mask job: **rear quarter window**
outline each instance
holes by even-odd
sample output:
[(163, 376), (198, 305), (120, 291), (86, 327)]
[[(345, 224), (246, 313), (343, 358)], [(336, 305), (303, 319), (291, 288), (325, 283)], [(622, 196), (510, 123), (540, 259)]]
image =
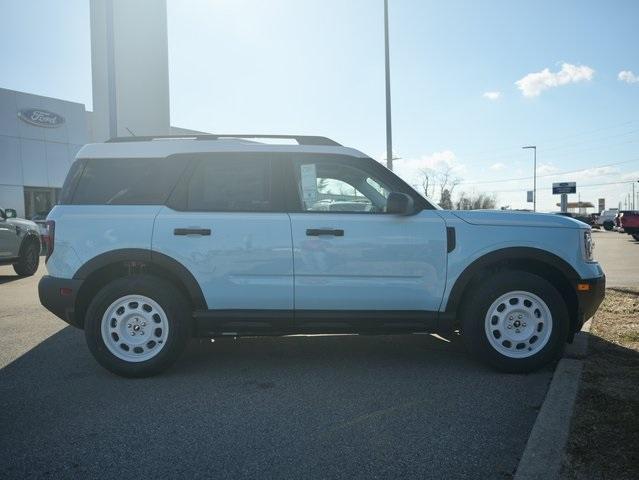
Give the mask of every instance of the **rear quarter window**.
[(166, 158), (126, 158), (104, 159), (86, 159), (73, 194), (72, 204), (133, 205), (145, 205), (164, 204), (186, 166), (186, 162), (174, 157)]

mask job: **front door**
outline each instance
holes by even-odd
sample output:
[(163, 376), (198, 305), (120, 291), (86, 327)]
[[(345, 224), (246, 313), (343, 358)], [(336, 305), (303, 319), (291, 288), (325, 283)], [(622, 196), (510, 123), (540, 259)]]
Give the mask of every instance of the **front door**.
[[(435, 210), (427, 209), (409, 217), (385, 213), (386, 199), (391, 191), (414, 192), (390, 172), (372, 160), (362, 158), (317, 156), (309, 155), (292, 160), (292, 171), (301, 207), (297, 213), (290, 213), (294, 251), (296, 319), (303, 323), (307, 312), (326, 311), (368, 312), (371, 318), (375, 317), (374, 311), (437, 312), (442, 298), (446, 280), (446, 234), (445, 223)], [(308, 318), (317, 321), (317, 317), (309, 313)], [(399, 313), (396, 321), (401, 322), (404, 317)], [(359, 319), (366, 323), (366, 314)]]
[[(273, 170), (271, 166), (277, 162), (265, 154), (214, 153), (199, 155), (193, 160), (194, 164), (176, 188), (168, 206), (162, 208), (155, 221), (153, 240), (153, 249), (179, 261), (193, 274), (203, 292), (211, 317), (225, 323), (229, 333), (253, 325), (258, 329), (279, 325), (282, 329), (292, 317), (293, 303), (293, 274), (292, 245), (289, 216), (279, 207), (278, 192), (273, 187)], [(233, 326), (236, 319), (244, 323), (235, 330)]]
[(0, 208), (0, 260), (12, 258), (19, 256), (19, 242), (16, 230), (16, 226), (9, 222), (6, 218), (3, 210)]

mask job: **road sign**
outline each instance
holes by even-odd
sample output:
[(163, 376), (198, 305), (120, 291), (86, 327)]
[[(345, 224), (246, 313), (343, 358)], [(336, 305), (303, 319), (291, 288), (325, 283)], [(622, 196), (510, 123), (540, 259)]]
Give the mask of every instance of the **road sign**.
[(533, 191), (527, 191), (527, 202), (529, 203), (533, 203), (534, 199), (533, 195)]
[(552, 189), (554, 194), (572, 194), (576, 193), (576, 182), (560, 182), (558, 183), (553, 183)]
[(605, 210), (605, 198), (602, 198), (598, 199), (598, 212), (600, 213)]

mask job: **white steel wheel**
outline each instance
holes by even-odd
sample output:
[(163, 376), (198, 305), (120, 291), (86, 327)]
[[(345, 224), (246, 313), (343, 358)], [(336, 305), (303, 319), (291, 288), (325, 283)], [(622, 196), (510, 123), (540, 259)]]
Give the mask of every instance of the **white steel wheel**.
[(548, 342), (552, 333), (553, 323), (552, 315), (546, 303), (539, 297), (532, 293), (524, 291), (512, 291), (502, 295), (493, 302), (487, 311), (484, 324), (486, 336), (491, 347), (504, 356), (511, 358), (525, 358), (530, 357), (541, 351)]
[(150, 298), (142, 295), (127, 295), (116, 300), (106, 309), (101, 321), (101, 334), (103, 342), (110, 352), (118, 358), (127, 362), (142, 362), (154, 358), (165, 346), (169, 332), (169, 324), (166, 314), (160, 305)]

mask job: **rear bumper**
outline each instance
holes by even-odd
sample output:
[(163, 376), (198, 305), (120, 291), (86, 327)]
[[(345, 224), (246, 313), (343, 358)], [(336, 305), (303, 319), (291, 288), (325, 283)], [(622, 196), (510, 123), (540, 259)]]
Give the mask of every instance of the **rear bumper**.
[(75, 305), (78, 292), (82, 284), (83, 280), (56, 278), (58, 277), (46, 276), (42, 277), (38, 285), (38, 291), (41, 304), (51, 312), (64, 321), (74, 326), (79, 326), (78, 319), (75, 318)]

